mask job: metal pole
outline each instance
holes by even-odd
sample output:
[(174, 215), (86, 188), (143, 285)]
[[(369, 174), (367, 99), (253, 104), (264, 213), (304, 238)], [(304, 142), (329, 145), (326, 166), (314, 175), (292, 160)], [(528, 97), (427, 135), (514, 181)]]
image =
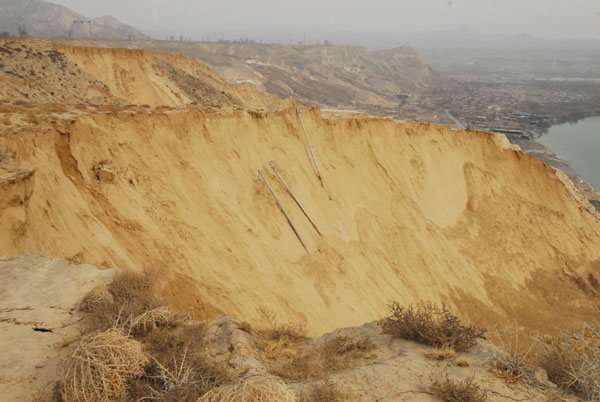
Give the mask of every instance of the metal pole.
[(276, 202), (279, 208), (286, 218), (289, 224), (293, 230), (306, 252), (309, 253), (309, 252), (300, 235), (283, 207), (275, 193), (260, 169), (259, 168), (258, 173), (268, 188)]
[(306, 140), (308, 144), (311, 155), (316, 168), (317, 173), (323, 187), (325, 187), (323, 178), (319, 168), (319, 166), (313, 150), (312, 145), (309, 138), (306, 130), (299, 110), (296, 106), (296, 111), (298, 115)]
[(323, 235), (322, 234), (315, 223), (301, 204), (290, 188), (285, 181), (281, 176), (278, 171), (273, 161), (270, 161), (269, 164), (272, 169), (276, 175), (287, 191), (294, 200), (304, 214), (313, 226), (319, 235)]

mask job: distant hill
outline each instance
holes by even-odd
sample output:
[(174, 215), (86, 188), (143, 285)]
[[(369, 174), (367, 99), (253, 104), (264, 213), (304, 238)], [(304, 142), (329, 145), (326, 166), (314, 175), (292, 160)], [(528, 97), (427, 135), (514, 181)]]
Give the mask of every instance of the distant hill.
[(223, 43), (164, 41), (133, 41), (122, 43), (115, 41), (97, 42), (113, 47), (121, 46), (150, 49), (182, 53), (209, 66), (222, 77), (234, 83), (249, 82), (263, 87), (269, 92), (283, 98), (293, 96), (304, 104), (321, 107), (366, 110), (373, 114), (386, 115), (402, 111), (403, 115), (415, 118), (420, 96), (427, 92), (454, 88), (457, 84), (429, 67), (413, 49), (405, 46), (387, 50), (373, 51), (365, 48), (352, 46), (307, 46), (243, 43)]
[[(75, 12), (63, 6), (39, 0), (0, 0), (0, 32), (6, 32), (12, 35), (18, 35), (20, 25), (32, 36), (47, 37), (62, 37), (89, 38), (91, 33), (92, 38), (145, 39), (149, 37), (133, 27), (122, 23), (113, 17), (108, 16), (90, 19)], [(74, 24), (74, 21), (88, 21), (92, 24)]]

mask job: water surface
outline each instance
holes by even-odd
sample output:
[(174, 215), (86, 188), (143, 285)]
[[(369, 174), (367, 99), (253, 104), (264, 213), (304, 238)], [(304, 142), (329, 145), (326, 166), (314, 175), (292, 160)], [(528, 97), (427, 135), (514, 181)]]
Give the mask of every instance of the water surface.
[(600, 117), (593, 117), (578, 121), (574, 123), (567, 123), (554, 126), (549, 129), (547, 134), (543, 135), (537, 140), (549, 148), (560, 157), (568, 161), (578, 173), (580, 178), (591, 183), (596, 191), (600, 191)]

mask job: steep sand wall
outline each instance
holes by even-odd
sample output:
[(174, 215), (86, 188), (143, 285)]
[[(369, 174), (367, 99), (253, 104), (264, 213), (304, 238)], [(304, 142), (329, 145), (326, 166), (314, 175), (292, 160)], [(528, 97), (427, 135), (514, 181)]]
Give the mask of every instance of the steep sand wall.
[[(172, 281), (165, 291), (180, 308), (195, 312), (205, 309), (204, 300), (213, 307), (251, 321), (258, 318), (261, 307), (273, 310), (282, 321), (305, 321), (313, 334), (381, 318), (389, 301), (431, 300), (448, 302), (465, 317), (483, 325), (514, 320), (530, 328), (549, 332), (575, 325), (596, 314), (597, 292), (588, 280), (590, 273), (600, 279), (600, 225), (547, 165), (505, 145), (503, 137), (479, 132), (453, 131), (449, 127), (367, 118), (329, 120), (321, 117), (319, 110), (304, 110), (304, 120), (323, 172), (325, 189), (317, 179), (294, 109), (271, 114), (248, 113), (208, 114), (190, 109), (172, 112), (122, 113), (89, 115), (42, 130), (22, 133), (4, 141), (16, 168), (36, 169), (23, 220), (17, 231), (0, 236), (0, 255), (32, 253), (63, 257), (77, 256), (87, 263), (140, 269), (151, 266), (168, 274), (164, 282)], [(267, 165), (272, 159), (322, 231), (320, 237), (278, 183)], [(307, 244), (309, 254), (302, 248), (256, 172), (262, 168)]]

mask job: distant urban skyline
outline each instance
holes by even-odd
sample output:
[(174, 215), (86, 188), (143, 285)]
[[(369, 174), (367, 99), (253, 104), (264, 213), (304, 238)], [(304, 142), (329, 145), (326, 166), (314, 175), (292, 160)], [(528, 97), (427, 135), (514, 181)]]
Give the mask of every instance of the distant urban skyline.
[(600, 40), (600, 2), (593, 0), (550, 1), (546, 0), (392, 0), (342, 0), (290, 2), (270, 0), (102, 0), (55, 0), (51, 2), (63, 5), (81, 14), (91, 17), (111, 15), (124, 22), (149, 32), (166, 32), (201, 39), (212, 33), (236, 33), (250, 37), (266, 32), (284, 31), (288, 33), (297, 32), (299, 40), (304, 32), (343, 32), (381, 34), (392, 34), (405, 31), (434, 31), (466, 28), (483, 33), (510, 34), (526, 34), (548, 39), (571, 38)]

